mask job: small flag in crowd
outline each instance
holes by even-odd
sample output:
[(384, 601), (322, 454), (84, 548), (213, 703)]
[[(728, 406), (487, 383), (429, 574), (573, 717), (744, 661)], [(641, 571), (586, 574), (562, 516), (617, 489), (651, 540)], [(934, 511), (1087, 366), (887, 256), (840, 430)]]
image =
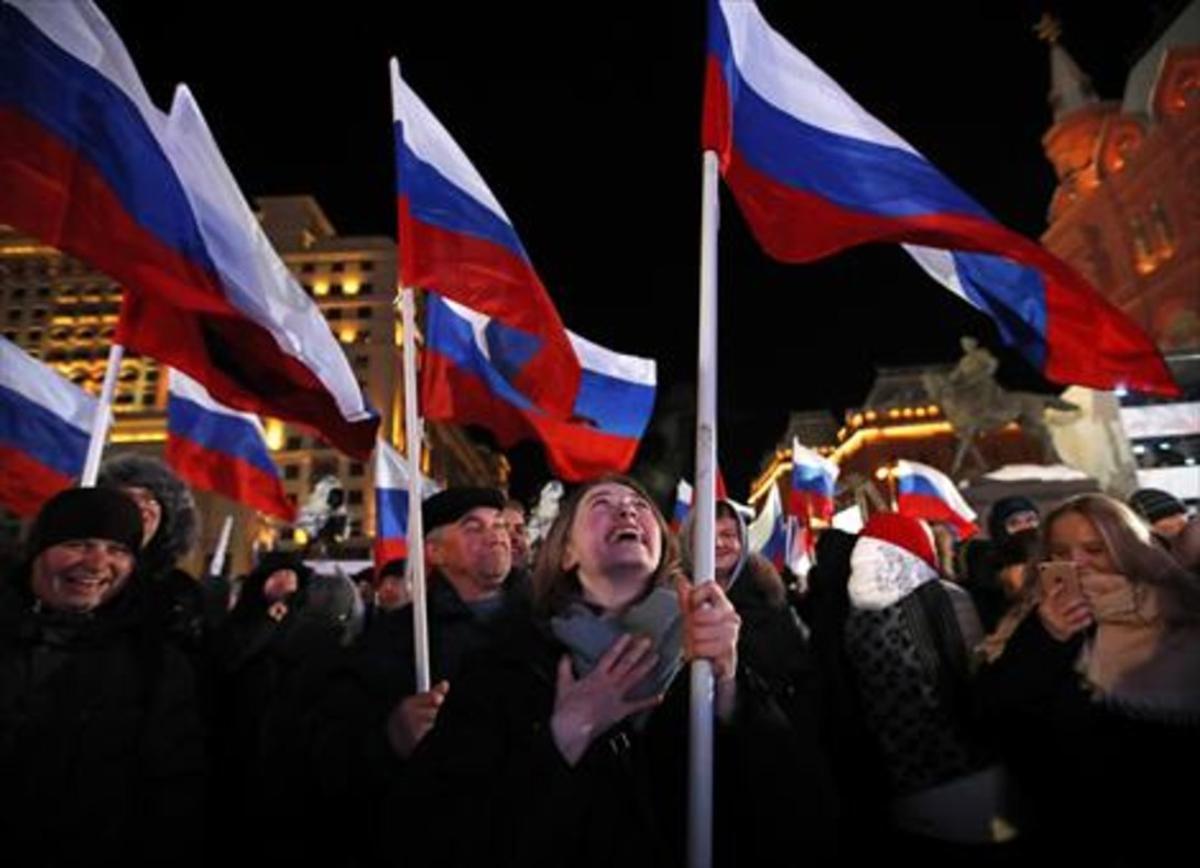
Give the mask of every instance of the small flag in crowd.
[[(374, 469), (376, 516), (376, 529), (373, 554), (376, 568), (380, 569), (391, 561), (408, 558), (409, 501), (409, 471), (404, 458), (386, 442), (378, 440), (373, 459)], [(432, 480), (422, 478), (423, 497), (430, 497), (438, 488)]]
[(840, 469), (835, 462), (800, 444), (798, 439), (793, 440), (793, 464), (789, 499), (790, 513), (803, 520), (806, 525), (813, 519), (830, 522), (834, 514), (836, 482)]
[(896, 466), (897, 511), (901, 514), (932, 521), (947, 523), (954, 527), (960, 539), (965, 539), (977, 533), (979, 529), (975, 521), (977, 515), (964, 499), (952, 481), (944, 474), (932, 467), (916, 462), (900, 460)]
[(787, 539), (784, 513), (778, 487), (772, 484), (762, 510), (749, 525), (747, 532), (747, 539), (750, 550), (767, 558), (779, 571), (785, 566), (787, 553), (786, 546)]
[(287, 499), (278, 470), (271, 456), (261, 421), (254, 415), (229, 409), (215, 401), (199, 383), (178, 371), (171, 370), (168, 385), (166, 459), (181, 479), (198, 488), (217, 493), (287, 522), (295, 521), (296, 507)]
[(0, 337), (0, 503), (18, 515), (33, 515), (52, 495), (72, 486), (82, 471), (86, 456), (90, 431), (97, 411), (97, 401), (51, 368), (28, 355), (8, 340)]

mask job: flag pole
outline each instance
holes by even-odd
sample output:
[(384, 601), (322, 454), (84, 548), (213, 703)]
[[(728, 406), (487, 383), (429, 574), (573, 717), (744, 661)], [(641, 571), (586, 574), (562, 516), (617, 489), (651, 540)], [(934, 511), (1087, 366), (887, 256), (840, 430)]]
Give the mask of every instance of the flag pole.
[[(715, 574), (715, 504), (717, 343), (717, 238), (719, 219), (718, 181), (720, 168), (715, 152), (705, 151), (703, 156), (699, 334), (695, 487), (693, 508), (695, 517), (694, 558), (696, 582), (713, 581)], [(713, 676), (711, 662), (697, 659), (691, 665), (688, 814), (688, 868), (710, 868), (712, 861), (713, 780)]]
[[(430, 688), (429, 650), (423, 528), (421, 511), (422, 497), (421, 449), (422, 431), (417, 402), (415, 302), (415, 289), (405, 289), (398, 281), (396, 302), (401, 309), (403, 334), (403, 368), (405, 409), (404, 426), (408, 474), (408, 572), (412, 585), (412, 607), (414, 630), (414, 653), (417, 692), (427, 692)], [(399, 62), (394, 57), (389, 60), (390, 80), (394, 122), (398, 122), (400, 115), (401, 83)]]
[(232, 533), (234, 519), (232, 514), (225, 517), (209, 569), (209, 575), (214, 578), (219, 577), (223, 569)]
[(405, 440), (408, 468), (408, 489), (409, 519), (408, 532), (409, 574), (411, 578), (417, 693), (430, 690), (430, 671), (422, 511), (421, 458), (422, 429), (417, 406), (416, 355), (415, 344), (415, 289), (401, 289), (405, 415)]
[(114, 343), (110, 349), (105, 375), (91, 432), (84, 466), (79, 483), (79, 487), (95, 487), (103, 450), (106, 443), (111, 420), (111, 409), (118, 375), (124, 351), (123, 344)]

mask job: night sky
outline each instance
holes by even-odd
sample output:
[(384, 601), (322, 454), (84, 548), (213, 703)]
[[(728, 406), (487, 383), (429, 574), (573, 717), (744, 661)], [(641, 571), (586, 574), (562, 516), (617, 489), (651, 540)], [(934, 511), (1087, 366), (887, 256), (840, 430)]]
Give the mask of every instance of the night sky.
[[(98, 0), (125, 41), (156, 103), (166, 108), (175, 83), (189, 84), (246, 195), (312, 193), (342, 234), (395, 235), (393, 157), (386, 59), (397, 55), (405, 78), (448, 128), (502, 203), (569, 328), (609, 347), (658, 359), (660, 388), (695, 379), (700, 181), (699, 145), (705, 3), (670, 2), (603, 4), (325, 2), (314, 6), (280, 2), (146, 3), (142, 0)], [(759, 0), (770, 23), (1004, 223), (1035, 238), (1042, 233), (1055, 179), (1040, 142), (1050, 123), (1048, 51), (1031, 30), (1047, 7), (1063, 20), (1062, 43), (1089, 75), (1102, 98), (1121, 99), (1128, 70), (1156, 31), (1156, 6), (1146, 2), (809, 3), (798, 0)], [(789, 410), (853, 407), (867, 394), (875, 367), (942, 362), (957, 359), (959, 335), (974, 334), (998, 352), (1007, 383), (1046, 387), (1021, 360), (999, 348), (990, 324), (923, 274), (899, 248), (872, 244), (812, 266), (787, 266), (767, 260), (747, 232), (732, 200), (723, 190), (720, 247), (720, 460), (734, 495), (742, 494), (763, 453), (780, 436)]]

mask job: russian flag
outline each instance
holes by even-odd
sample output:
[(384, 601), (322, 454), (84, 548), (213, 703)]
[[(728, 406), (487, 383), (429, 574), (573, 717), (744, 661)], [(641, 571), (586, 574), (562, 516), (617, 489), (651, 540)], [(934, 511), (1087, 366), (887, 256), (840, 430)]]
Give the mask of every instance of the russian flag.
[[(379, 440), (376, 445), (373, 461), (375, 486), (376, 528), (373, 551), (376, 568), (381, 569), (391, 561), (407, 558), (408, 552), (409, 505), (408, 488), (410, 478), (407, 464), (400, 454), (386, 442)], [(438, 489), (430, 479), (422, 478), (423, 497), (428, 497)]]
[(835, 503), (834, 499), (836, 482), (840, 469), (836, 463), (812, 450), (801, 445), (797, 438), (793, 440), (793, 463), (789, 501), (791, 514), (805, 519), (805, 525), (814, 518), (828, 522), (832, 520)]
[(29, 356), (9, 341), (0, 337), (0, 503), (18, 515), (34, 515), (50, 497), (73, 485), (83, 469), (90, 433), (97, 409), (97, 401), (49, 367)]
[(425, 352), (422, 367), (421, 393), (423, 413), (427, 419), (480, 425), (492, 431), (505, 449), (523, 439), (536, 438), (543, 444), (550, 466), (562, 480), (581, 481), (609, 472), (623, 472), (630, 467), (653, 410), (656, 387), (656, 366), (653, 360), (619, 354), (568, 332), (582, 375), (570, 421), (559, 420), (541, 409), (506, 377), (514, 350), (511, 330), (495, 319), (433, 294), (426, 294)]
[(975, 522), (977, 515), (964, 499), (952, 481), (937, 469), (917, 462), (899, 460), (896, 467), (897, 512), (915, 518), (948, 523), (954, 527), (961, 539), (968, 539), (980, 530)]
[(166, 459), (181, 479), (198, 488), (214, 492), (287, 522), (295, 521), (296, 509), (286, 496), (278, 470), (271, 457), (260, 420), (254, 415), (235, 411), (221, 405), (196, 381), (177, 371), (170, 371), (168, 392)]
[(370, 451), (378, 421), (366, 403), (351, 368), (323, 317), (278, 257), (239, 190), (187, 88), (180, 86), (166, 115), (151, 103), (127, 52), (110, 24), (91, 2), (5, 1), (0, 7), (0, 221), (14, 225), (94, 265), (120, 282), (126, 291), (116, 340), (131, 350), (159, 360), (199, 380), (222, 404), (311, 426), (344, 451), (365, 457)]
[(673, 533), (678, 533), (690, 512), (694, 494), (692, 486), (685, 480), (681, 479), (677, 482), (676, 495), (669, 527)]
[(509, 219), (490, 189), (449, 133), (400, 76), (394, 59), (391, 66), (396, 153), (401, 285), (434, 291), (496, 321), (506, 327), (506, 367), (500, 372), (545, 413), (564, 420), (573, 414), (582, 374), (576, 352), (555, 307), (533, 267)]
[(719, 154), (723, 174), (756, 238), (770, 255), (790, 263), (812, 261), (860, 243), (886, 241), (928, 246), (908, 249), (929, 273), (995, 321), (1002, 336), (1051, 380), (1109, 390), (1119, 385), (1151, 392), (1178, 394), (1178, 388), (1153, 343), (1133, 322), (1104, 300), (1081, 276), (1041, 246), (1003, 227), (900, 137), (858, 105), (834, 81), (770, 27), (750, 0), (710, 0), (703, 133), (703, 147)]
[(787, 558), (787, 536), (784, 513), (781, 498), (777, 487), (772, 485), (761, 512), (749, 525), (747, 531), (748, 543), (751, 551), (764, 555), (779, 571), (784, 568)]

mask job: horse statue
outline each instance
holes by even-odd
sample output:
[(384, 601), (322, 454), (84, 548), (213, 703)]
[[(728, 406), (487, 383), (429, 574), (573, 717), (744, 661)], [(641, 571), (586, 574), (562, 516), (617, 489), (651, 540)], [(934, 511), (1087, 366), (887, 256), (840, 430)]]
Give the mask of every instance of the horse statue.
[(970, 337), (962, 339), (964, 354), (953, 371), (948, 374), (929, 372), (922, 375), (921, 381), (930, 398), (940, 406), (945, 417), (953, 427), (958, 444), (950, 472), (952, 476), (958, 473), (968, 452), (982, 470), (987, 470), (987, 464), (974, 442), (978, 436), (1015, 422), (1040, 445), (1042, 463), (1053, 464), (1061, 462), (1045, 420), (1045, 409), (1079, 412), (1077, 405), (1056, 397), (1027, 392), (1005, 390), (993, 378), (998, 364), (994, 356)]

